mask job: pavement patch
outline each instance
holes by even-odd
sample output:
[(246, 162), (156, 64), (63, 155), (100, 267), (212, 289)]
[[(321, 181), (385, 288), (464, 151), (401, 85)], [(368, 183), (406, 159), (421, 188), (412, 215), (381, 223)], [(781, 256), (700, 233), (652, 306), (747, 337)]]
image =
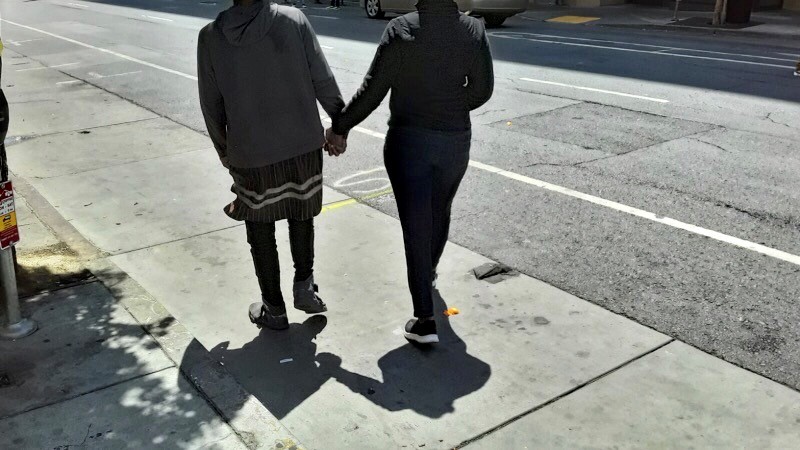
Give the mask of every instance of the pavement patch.
[(617, 107), (590, 103), (569, 106), (542, 113), (519, 117), (511, 120), (511, 126), (504, 122), (496, 122), (491, 126), (538, 137), (581, 146), (588, 150), (597, 150), (610, 154), (622, 154), (685, 136), (717, 128), (715, 125), (649, 114)]
[(578, 16), (570, 15), (561, 16), (545, 20), (547, 22), (559, 23), (574, 24), (582, 24), (599, 20), (602, 18), (598, 17)]

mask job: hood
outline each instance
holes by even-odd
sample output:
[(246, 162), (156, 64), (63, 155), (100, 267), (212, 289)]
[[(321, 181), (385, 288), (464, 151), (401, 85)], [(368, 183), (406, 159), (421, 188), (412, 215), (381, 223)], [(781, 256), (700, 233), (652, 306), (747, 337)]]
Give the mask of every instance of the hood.
[(223, 12), (219, 15), (216, 21), (223, 34), (229, 43), (236, 46), (245, 46), (262, 40), (268, 33), (271, 27), (277, 12), (277, 8), (273, 6), (267, 1), (258, 1), (249, 6), (234, 6)]

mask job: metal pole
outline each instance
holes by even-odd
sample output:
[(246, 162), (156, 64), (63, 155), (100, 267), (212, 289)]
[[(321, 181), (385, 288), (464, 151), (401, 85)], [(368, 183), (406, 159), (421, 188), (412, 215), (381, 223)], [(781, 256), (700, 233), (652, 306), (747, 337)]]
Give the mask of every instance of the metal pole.
[(22, 318), (20, 310), (18, 294), (12, 252), (11, 248), (0, 250), (0, 305), (4, 311), (6, 320), (4, 325), (0, 326), (0, 338), (7, 339), (16, 339), (28, 336), (37, 330), (38, 326), (36, 322), (28, 319)]
[(679, 20), (678, 15), (680, 0), (676, 0), (675, 5), (674, 16), (672, 21), (674, 22), (678, 22)]

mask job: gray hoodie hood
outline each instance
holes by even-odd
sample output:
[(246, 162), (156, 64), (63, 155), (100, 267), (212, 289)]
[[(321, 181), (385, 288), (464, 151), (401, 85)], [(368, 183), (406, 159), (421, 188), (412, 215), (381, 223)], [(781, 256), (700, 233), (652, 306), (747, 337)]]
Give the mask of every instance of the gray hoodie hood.
[(261, 40), (267, 35), (272, 25), (277, 12), (277, 9), (267, 1), (260, 0), (249, 6), (234, 6), (223, 12), (217, 17), (216, 22), (229, 43), (236, 46), (244, 46), (252, 44)]

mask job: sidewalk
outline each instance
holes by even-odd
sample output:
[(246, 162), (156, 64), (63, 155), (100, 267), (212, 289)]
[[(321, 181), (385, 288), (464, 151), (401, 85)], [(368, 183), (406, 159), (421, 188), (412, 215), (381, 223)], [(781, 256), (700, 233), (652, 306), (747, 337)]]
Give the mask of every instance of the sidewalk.
[(752, 13), (751, 23), (743, 26), (731, 24), (721, 27), (710, 27), (712, 12), (704, 11), (678, 11), (679, 23), (673, 23), (674, 9), (628, 4), (615, 6), (607, 6), (595, 8), (575, 8), (556, 6), (541, 6), (533, 7), (520, 16), (527, 20), (546, 21), (565, 16), (576, 16), (588, 19), (598, 19), (585, 22), (585, 26), (596, 26), (690, 32), (697, 34), (719, 34), (729, 36), (771, 38), (792, 41), (800, 40), (800, 12), (782, 11), (761, 11)]
[[(400, 225), (392, 218), (325, 188), (326, 209), (317, 222), (317, 278), (331, 313), (310, 318), (290, 311), (291, 330), (280, 333), (256, 330), (246, 317), (247, 305), (258, 296), (243, 228), (219, 210), (230, 198), (227, 179), (205, 137), (85, 83), (57, 84), (71, 79), (56, 70), (36, 70), (25, 74), (6, 73), (13, 120), (9, 136), (56, 133), (21, 141), (8, 148), (12, 170), (34, 213), (80, 256), (99, 280), (27, 300), (26, 309), (43, 328), (27, 340), (0, 344), (2, 363), (30, 375), (22, 386), (0, 389), (0, 447), (84, 445), (97, 447), (286, 448), (298, 441), (308, 448), (586, 448), (590, 447), (687, 448), (793, 448), (800, 439), (800, 394), (532, 278), (520, 275), (495, 284), (475, 280), (469, 269), (488, 262), (485, 257), (451, 244), (441, 265), (438, 310), (455, 305), (462, 314), (441, 322), (442, 345), (425, 352), (406, 344), (399, 332), (409, 313)], [(283, 267), (291, 267), (285, 229), (279, 230)]]

